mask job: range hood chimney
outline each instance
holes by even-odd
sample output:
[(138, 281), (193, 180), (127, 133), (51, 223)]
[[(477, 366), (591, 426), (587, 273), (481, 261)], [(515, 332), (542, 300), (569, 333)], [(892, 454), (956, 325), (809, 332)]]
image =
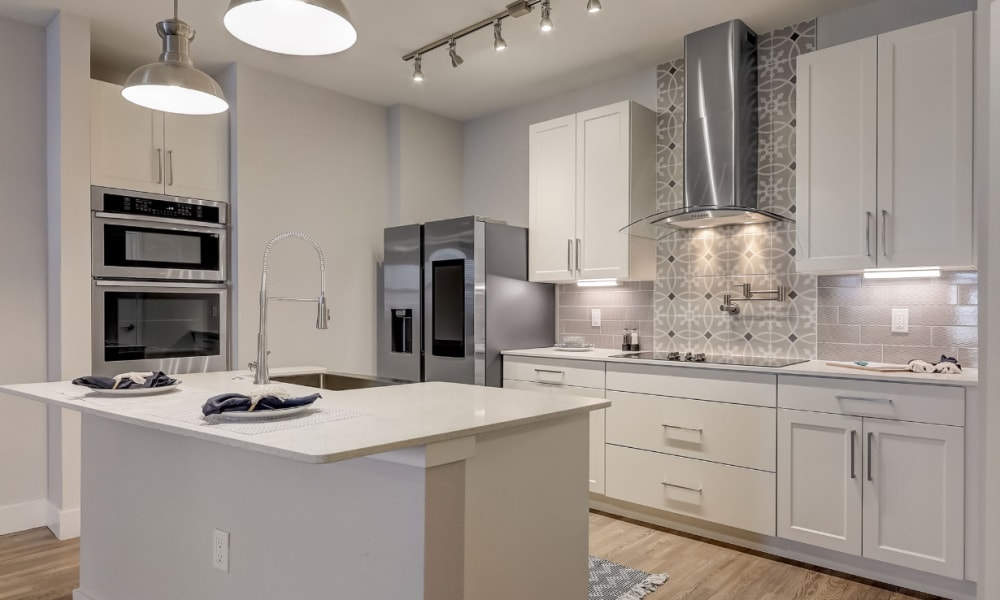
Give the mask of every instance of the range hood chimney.
[(685, 36), (684, 187), (684, 208), (656, 213), (626, 227), (630, 233), (641, 235), (641, 230), (654, 231), (654, 238), (670, 232), (659, 232), (652, 228), (701, 228), (789, 219), (757, 208), (758, 153), (757, 76), (757, 35), (740, 20), (733, 20)]

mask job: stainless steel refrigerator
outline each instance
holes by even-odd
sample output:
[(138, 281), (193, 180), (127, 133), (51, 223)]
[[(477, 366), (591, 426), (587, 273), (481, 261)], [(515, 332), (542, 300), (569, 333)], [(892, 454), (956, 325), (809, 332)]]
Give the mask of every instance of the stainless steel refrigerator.
[(501, 350), (551, 346), (555, 336), (554, 285), (527, 282), (527, 230), (477, 217), (452, 219), (385, 229), (385, 252), (380, 289), (378, 335), (378, 376), (411, 381), (444, 381), (501, 387), (502, 377)]

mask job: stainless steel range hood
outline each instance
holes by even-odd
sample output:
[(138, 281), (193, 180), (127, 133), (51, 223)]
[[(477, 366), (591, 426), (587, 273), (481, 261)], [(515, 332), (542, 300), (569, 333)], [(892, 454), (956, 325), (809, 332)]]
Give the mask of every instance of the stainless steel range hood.
[(684, 207), (647, 216), (623, 229), (634, 235), (661, 237), (671, 231), (659, 228), (702, 228), (790, 219), (757, 208), (758, 138), (757, 93), (757, 35), (741, 21), (733, 20), (685, 36)]

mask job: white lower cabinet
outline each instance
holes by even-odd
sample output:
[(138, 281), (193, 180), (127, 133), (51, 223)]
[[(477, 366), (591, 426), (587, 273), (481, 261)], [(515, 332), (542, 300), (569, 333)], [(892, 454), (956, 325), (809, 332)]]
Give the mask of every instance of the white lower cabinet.
[[(790, 377), (779, 377), (777, 533), (779, 537), (956, 579), (964, 579), (965, 549), (965, 433), (961, 425), (933, 423), (934, 419), (963, 422), (962, 411), (943, 417), (927, 399), (937, 395), (942, 403), (955, 401), (962, 389), (878, 383), (867, 393), (863, 383)], [(891, 410), (919, 422), (882, 418)], [(816, 412), (801, 409), (813, 407), (839, 412)]]
[[(604, 363), (564, 362), (559, 360), (531, 359), (526, 360), (508, 356), (504, 361), (503, 388), (596, 398), (605, 398), (605, 390), (603, 385), (604, 371)], [(605, 409), (590, 412), (589, 477), (589, 491), (605, 495)], [(590, 388), (563, 384), (565, 380), (576, 382), (601, 383), (599, 388)], [(559, 383), (547, 382), (554, 377), (559, 378)], [(513, 379), (507, 377), (524, 377), (524, 379)]]
[(608, 444), (607, 449), (607, 495), (617, 499), (766, 535), (775, 535), (775, 473), (761, 471)]

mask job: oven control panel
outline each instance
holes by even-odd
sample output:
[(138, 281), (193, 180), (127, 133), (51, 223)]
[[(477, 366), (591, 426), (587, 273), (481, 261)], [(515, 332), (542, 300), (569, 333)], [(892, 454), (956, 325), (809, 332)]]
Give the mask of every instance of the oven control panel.
[(225, 223), (223, 216), (224, 209), (214, 204), (209, 205), (198, 202), (186, 202), (182, 199), (157, 199), (119, 194), (104, 193), (101, 211), (110, 213), (174, 219), (203, 223)]

